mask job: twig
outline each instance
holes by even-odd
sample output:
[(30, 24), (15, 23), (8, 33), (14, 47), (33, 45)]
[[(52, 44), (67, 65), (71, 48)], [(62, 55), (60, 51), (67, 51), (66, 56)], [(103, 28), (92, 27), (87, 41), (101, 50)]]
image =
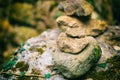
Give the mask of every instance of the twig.
[[(46, 77), (42, 75), (30, 74), (25, 74), (22, 76), (31, 77), (39, 77), (44, 78)], [(18, 76), (21, 76), (21, 74), (19, 74), (11, 72), (10, 73), (8, 72), (1, 72), (0, 74), (10, 74)], [(53, 76), (56, 74), (54, 73), (52, 74), (50, 75)]]

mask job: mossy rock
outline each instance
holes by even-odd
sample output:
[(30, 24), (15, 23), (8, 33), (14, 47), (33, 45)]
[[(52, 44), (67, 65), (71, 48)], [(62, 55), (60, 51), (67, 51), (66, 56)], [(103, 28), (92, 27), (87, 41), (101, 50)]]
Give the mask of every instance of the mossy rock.
[[(92, 78), (94, 80), (119, 80), (120, 78), (120, 55), (116, 55), (110, 58), (106, 61), (106, 64), (109, 64), (108, 69), (104, 71), (105, 70), (97, 72), (95, 68), (95, 67), (90, 70), (87, 74), (76, 80), (82, 79), (80, 80), (84, 80), (88, 78)], [(96, 65), (96, 67), (97, 67), (97, 66)]]

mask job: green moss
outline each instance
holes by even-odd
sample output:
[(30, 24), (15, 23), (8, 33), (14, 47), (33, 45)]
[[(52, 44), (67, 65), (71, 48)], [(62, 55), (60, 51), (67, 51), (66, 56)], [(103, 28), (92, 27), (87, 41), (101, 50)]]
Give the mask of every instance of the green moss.
[(21, 66), (20, 71), (27, 71), (29, 67), (29, 64), (27, 63), (22, 67)]
[(88, 73), (80, 78), (82, 80), (86, 79), (87, 78), (92, 78), (94, 80), (119, 80), (120, 78), (120, 55), (117, 55), (112, 57), (106, 61), (107, 63), (108, 64), (112, 66), (109, 66), (107, 70), (106, 71), (102, 71), (98, 72), (95, 70), (95, 67), (91, 69)]
[(15, 68), (19, 68), (20, 71), (27, 71), (29, 67), (29, 64), (24, 62), (25, 61), (21, 61), (17, 63), (15, 67)]
[(95, 47), (92, 52), (93, 52), (94, 56), (94, 59), (96, 63), (99, 59), (100, 59), (101, 55), (102, 52), (100, 47), (99, 46), (95, 46)]
[(21, 61), (17, 63), (15, 67), (18, 68), (20, 68), (24, 66), (25, 64), (25, 62), (23, 61)]
[(43, 54), (44, 50), (41, 48), (36, 48), (37, 51), (41, 54)]

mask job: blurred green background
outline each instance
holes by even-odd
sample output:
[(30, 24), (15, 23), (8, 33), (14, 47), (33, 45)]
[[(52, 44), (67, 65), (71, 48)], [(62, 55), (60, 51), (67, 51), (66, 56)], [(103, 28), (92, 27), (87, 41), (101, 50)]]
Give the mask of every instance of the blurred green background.
[[(55, 19), (64, 13), (61, 12), (57, 9), (58, 3), (59, 0), (0, 0), (0, 63), (4, 63), (10, 56), (9, 55), (11, 54), (19, 47), (20, 43), (24, 42), (28, 39), (35, 36), (39, 35), (42, 32), (48, 29), (56, 28), (57, 26)], [(106, 20), (110, 25), (119, 25), (120, 23), (120, 0), (87, 0), (88, 2), (94, 6), (95, 12), (95, 13), (100, 16), (98, 18)]]

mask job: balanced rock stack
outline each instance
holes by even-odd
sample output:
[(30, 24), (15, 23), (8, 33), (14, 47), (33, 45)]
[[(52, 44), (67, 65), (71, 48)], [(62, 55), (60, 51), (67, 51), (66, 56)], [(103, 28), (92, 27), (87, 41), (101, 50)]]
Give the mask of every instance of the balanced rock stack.
[[(85, 73), (89, 71), (92, 66), (96, 65), (99, 60), (103, 55), (103, 51), (104, 53), (108, 53), (110, 51), (105, 52), (106, 48), (104, 46), (103, 48), (99, 46), (99, 44), (95, 38), (96, 37), (103, 33), (107, 28), (107, 24), (103, 21), (101, 20), (91, 19), (90, 16), (91, 15), (93, 11), (93, 7), (85, 0), (61, 0), (59, 8), (64, 11), (66, 15), (58, 17), (57, 21), (59, 28), (60, 29), (55, 29), (43, 32), (41, 35), (30, 39), (23, 45), (14, 53), (15, 55), (7, 64), (1, 72), (0, 74), (0, 80), (13, 80), (13, 79), (17, 80), (21, 80), (22, 77), (25, 80), (43, 80), (47, 79), (52, 80), (68, 80), (78, 78), (85, 74)], [(5, 71), (4, 73), (5, 70), (7, 75), (7, 73), (11, 73), (13, 74), (11, 77), (3, 79), (5, 77), (1, 75), (1, 73), (5, 74)], [(61, 73), (62, 74), (58, 74), (57, 71)], [(54, 68), (58, 68), (55, 71)], [(6, 71), (6, 68), (10, 68), (8, 69)], [(22, 72), (22, 76), (21, 78), (21, 74)], [(103, 57), (104, 58), (107, 56)]]
[[(107, 29), (107, 25), (104, 21), (95, 19), (90, 19), (90, 15), (92, 14), (93, 8), (87, 1), (83, 0), (62, 0), (59, 6), (59, 8), (65, 12), (66, 14), (67, 15), (58, 17), (57, 21), (59, 28), (61, 31), (57, 39), (57, 45), (58, 47), (53, 54), (53, 59), (60, 72), (67, 78), (74, 79), (72, 78), (77, 78), (86, 73), (91, 67), (97, 63), (101, 56), (101, 49), (98, 44), (98, 43), (94, 37), (96, 37), (106, 30)], [(83, 18), (85, 18), (84, 22), (83, 19)]]

